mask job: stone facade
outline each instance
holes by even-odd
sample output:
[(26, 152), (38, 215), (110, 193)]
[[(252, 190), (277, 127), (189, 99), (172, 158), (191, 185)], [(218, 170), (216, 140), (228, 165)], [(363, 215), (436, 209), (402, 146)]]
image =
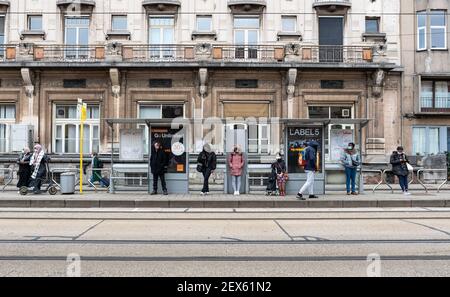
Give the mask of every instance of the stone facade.
[[(414, 90), (409, 78), (402, 78), (401, 64), (409, 72), (409, 53), (402, 58), (400, 31), (400, 5), (409, 1), (351, 1), (335, 11), (329, 5), (311, 0), (251, 1), (236, 5), (230, 0), (206, 0), (162, 2), (151, 1), (99, 0), (63, 5), (57, 0), (12, 1), (6, 9), (5, 44), (12, 45), (10, 52), (16, 55), (0, 62), (0, 103), (13, 103), (16, 108), (16, 122), (31, 124), (35, 129), (35, 141), (45, 144), (50, 153), (55, 152), (55, 104), (76, 103), (78, 97), (100, 107), (100, 153), (110, 153), (111, 135), (104, 118), (134, 118), (138, 117), (139, 103), (183, 104), (185, 118), (224, 118), (224, 102), (262, 102), (269, 104), (270, 117), (286, 119), (308, 119), (308, 106), (351, 106), (354, 119), (370, 119), (369, 125), (361, 131), (363, 139), (355, 139), (363, 152), (366, 163), (384, 163), (392, 150), (400, 143), (408, 138), (407, 126), (411, 123), (400, 115), (399, 106), (404, 106), (404, 114), (413, 107), (406, 98), (412, 98), (405, 90)], [(174, 17), (175, 59), (145, 60), (149, 42), (149, 16), (169, 15)], [(65, 59), (65, 16), (72, 8), (89, 18), (89, 57), (76, 60)], [(230, 48), (233, 55), (237, 52), (232, 20), (243, 13), (260, 19), (257, 60), (229, 58)], [(341, 58), (335, 61), (321, 61), (318, 19), (323, 16), (343, 17), (343, 46), (338, 47)], [(43, 35), (19, 34), (27, 29), (27, 15), (42, 15)], [(111, 22), (112, 15), (127, 15), (127, 31), (112, 32)], [(196, 15), (212, 15), (210, 32), (197, 32)], [(365, 34), (365, 17), (379, 18), (380, 35)], [(270, 132), (272, 141), (277, 144), (268, 154), (273, 156), (284, 142), (281, 129)], [(283, 32), (282, 16), (296, 16), (295, 32)], [(153, 88), (149, 86), (149, 79), (172, 79), (172, 88)], [(237, 88), (235, 82), (239, 80), (258, 80), (257, 88)], [(63, 86), (65, 80), (87, 80), (82, 87), (68, 88)], [(323, 81), (343, 81), (343, 88), (323, 87)], [(414, 28), (406, 20), (403, 28)], [(24, 13), (9, 15), (8, 11), (20, 11)], [(193, 152), (197, 139), (191, 139)], [(113, 141), (118, 142), (117, 130)]]

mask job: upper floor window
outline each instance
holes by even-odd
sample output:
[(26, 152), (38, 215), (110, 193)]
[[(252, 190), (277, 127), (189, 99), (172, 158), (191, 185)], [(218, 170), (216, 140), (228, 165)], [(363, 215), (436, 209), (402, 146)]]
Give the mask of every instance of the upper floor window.
[(127, 30), (128, 26), (127, 25), (127, 16), (125, 15), (113, 15), (112, 18), (111, 23), (112, 21), (111, 27), (113, 31), (123, 31)]
[(295, 16), (282, 16), (281, 21), (282, 19), (282, 31), (285, 32), (296, 32), (297, 30), (297, 17)]
[(426, 30), (426, 11), (422, 11), (417, 13), (417, 49), (420, 50), (425, 50), (427, 46), (426, 35), (427, 37)]
[(430, 12), (430, 23), (431, 45), (431, 49), (447, 49), (446, 26), (446, 11), (440, 10), (435, 10)]
[(420, 106), (422, 111), (426, 111), (430, 109), (450, 109), (450, 81), (443, 81), (425, 80), (421, 82)]
[[(5, 16), (0, 15), (0, 44), (4, 44), (5, 40), (4, 41), (5, 33)], [(1, 51), (0, 53), (1, 55)]]
[(211, 32), (212, 30), (212, 17), (210, 16), (197, 16), (197, 19), (196, 30), (200, 32)]
[(380, 18), (376, 17), (366, 17), (365, 22), (365, 33), (379, 33), (380, 31)]
[(40, 31), (43, 29), (42, 20), (42, 15), (29, 15), (28, 18), (28, 30), (33, 31)]

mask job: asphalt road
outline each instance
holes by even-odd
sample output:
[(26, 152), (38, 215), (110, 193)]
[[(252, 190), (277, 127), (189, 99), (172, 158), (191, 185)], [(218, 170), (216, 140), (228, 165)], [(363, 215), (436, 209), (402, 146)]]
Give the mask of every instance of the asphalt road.
[(0, 209), (0, 276), (210, 276), (227, 277), (252, 276), (450, 276), (450, 209), (409, 209), (284, 210), (189, 210), (183, 209), (135, 210), (47, 210), (43, 209), (25, 210)]

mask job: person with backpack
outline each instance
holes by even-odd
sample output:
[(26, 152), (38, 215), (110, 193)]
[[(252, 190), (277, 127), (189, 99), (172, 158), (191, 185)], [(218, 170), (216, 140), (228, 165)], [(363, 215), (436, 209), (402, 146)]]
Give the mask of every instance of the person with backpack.
[(91, 155), (92, 160), (91, 161), (92, 174), (89, 181), (92, 184), (96, 183), (94, 182), (99, 182), (101, 187), (109, 187), (109, 181), (106, 179), (102, 177), (101, 170), (97, 170), (104, 167), (103, 162), (99, 159), (98, 154), (97, 152), (93, 152)]
[(156, 195), (157, 193), (158, 182), (158, 178), (160, 178), (163, 191), (163, 195), (168, 195), (168, 193), (165, 178), (165, 174), (167, 170), (168, 164), (168, 157), (163, 148), (161, 142), (155, 141), (153, 145), (150, 159), (150, 163), (151, 171), (153, 175), (153, 191), (150, 195)]
[(297, 198), (303, 200), (307, 200), (303, 195), (307, 190), (309, 194), (309, 198), (318, 198), (314, 193), (314, 186), (315, 174), (317, 170), (317, 165), (316, 167), (317, 159), (317, 154), (319, 143), (315, 141), (310, 141), (306, 143), (307, 147), (304, 151), (303, 157), (304, 163), (304, 169), (307, 175), (307, 179), (305, 183), (301, 188), (297, 195)]
[(201, 195), (207, 195), (209, 192), (209, 178), (216, 168), (217, 159), (216, 155), (212, 150), (209, 144), (205, 143), (202, 151), (199, 155), (197, 161), (197, 171), (201, 172), (204, 178), (203, 187), (201, 191)]
[(354, 143), (349, 143), (347, 148), (345, 149), (343, 154), (341, 158), (341, 162), (345, 169), (346, 181), (346, 187), (347, 195), (357, 195), (356, 188), (356, 177), (357, 169), (360, 165), (360, 159)]
[(231, 153), (228, 161), (230, 168), (233, 189), (235, 197), (240, 195), (241, 182), (242, 170), (245, 162), (243, 153), (240, 150), (238, 146), (235, 146), (232, 153)]

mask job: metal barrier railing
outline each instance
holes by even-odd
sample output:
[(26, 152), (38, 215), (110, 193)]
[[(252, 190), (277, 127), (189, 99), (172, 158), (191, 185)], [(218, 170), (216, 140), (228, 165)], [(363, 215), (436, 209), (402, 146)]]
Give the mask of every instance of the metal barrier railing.
[[(95, 184), (91, 182), (91, 176), (93, 175), (93, 171), (108, 172), (109, 181), (110, 179), (111, 181), (112, 173), (112, 169), (110, 168), (88, 168), (86, 171), (86, 173), (90, 173), (92, 174), (87, 174), (88, 180), (88, 184), (92, 186), (93, 187), (95, 192), (97, 192), (98, 188)], [(102, 173), (101, 176), (103, 177)], [(109, 187), (110, 186), (106, 187), (109, 188)], [(110, 184), (111, 186), (111, 183)]]
[(439, 193), (441, 189), (444, 185), (448, 183), (447, 170), (448, 169), (419, 169), (417, 172), (417, 180), (421, 186), (425, 188), (426, 193), (428, 193), (428, 188), (425, 183), (424, 183), (420, 177), (420, 173), (429, 172), (445, 172), (446, 174), (446, 176), (445, 181), (444, 181), (438, 186), (437, 191)]
[[(4, 175), (3, 173), (4, 178), (6, 176), (8, 176), (8, 180), (6, 181), (5, 179), (5, 182), (2, 188), (2, 192), (4, 192), (7, 186), (12, 183), (12, 182), (14, 178), (14, 168), (1, 168), (0, 171), (3, 171)], [(5, 174), (5, 172), (8, 172), (8, 175)]]
[[(391, 190), (391, 193), (394, 193), (394, 189), (393, 188), (388, 182), (386, 178), (388, 172), (392, 172), (392, 169), (378, 170), (369, 170), (363, 169), (363, 173), (366, 172), (375, 172), (380, 174), (380, 178), (378, 183), (373, 187), (372, 192), (375, 193), (375, 192), (380, 186), (384, 184), (385, 185)], [(412, 184), (414, 180), (414, 172), (409, 172), (411, 173), (407, 176), (409, 177), (411, 174), (411, 178), (408, 183), (408, 184)]]

